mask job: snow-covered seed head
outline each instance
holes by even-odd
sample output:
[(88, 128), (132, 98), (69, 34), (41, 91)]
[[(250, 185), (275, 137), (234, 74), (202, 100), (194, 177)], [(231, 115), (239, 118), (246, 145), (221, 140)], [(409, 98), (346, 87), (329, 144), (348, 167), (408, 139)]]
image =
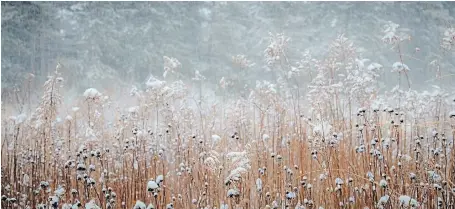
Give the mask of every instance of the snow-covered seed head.
[(170, 203), (166, 205), (166, 209), (173, 209), (174, 207), (173, 203)]
[(259, 174), (264, 175), (265, 174), (265, 170), (263, 168), (259, 168), (258, 170)]
[(40, 183), (40, 187), (44, 189), (48, 188), (49, 187), (49, 183), (45, 181), (41, 181)]
[(158, 185), (154, 180), (150, 180), (147, 184), (147, 191), (151, 192), (155, 192), (159, 186)]
[(336, 178), (335, 180), (335, 184), (338, 185), (343, 185), (344, 183), (342, 179), (340, 178)]
[(310, 190), (312, 189), (312, 184), (307, 184), (306, 188)]
[(379, 186), (383, 188), (386, 188), (387, 186), (388, 185), (386, 180), (384, 179), (383, 179), (379, 182)]
[(77, 166), (77, 170), (80, 171), (85, 171), (86, 169), (86, 168), (85, 164), (81, 163), (80, 162)]
[(434, 184), (433, 187), (437, 190), (439, 191), (443, 189), (442, 188), (439, 184)]
[(137, 127), (133, 127), (132, 129), (132, 133), (135, 135), (137, 135), (138, 131), (138, 128)]
[(411, 180), (415, 180), (416, 178), (416, 174), (414, 173), (410, 173), (409, 175)]
[(288, 200), (296, 198), (296, 194), (295, 193), (290, 191), (286, 191), (286, 199), (288, 199)]
[(314, 205), (313, 200), (308, 200), (308, 203), (307, 203), (309, 207), (313, 207), (313, 203)]

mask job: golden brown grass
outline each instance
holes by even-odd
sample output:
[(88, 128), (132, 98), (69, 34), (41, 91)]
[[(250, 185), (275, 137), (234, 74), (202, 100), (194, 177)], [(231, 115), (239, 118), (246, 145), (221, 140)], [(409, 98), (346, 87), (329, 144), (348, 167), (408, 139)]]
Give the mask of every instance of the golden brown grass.
[[(333, 128), (339, 138), (332, 145), (333, 133), (313, 133), (313, 124), (318, 124), (316, 113), (308, 117), (301, 116), (302, 107), (292, 108), (293, 101), (262, 95), (263, 100), (234, 102), (230, 101), (220, 106), (213, 106), (204, 111), (201, 107), (193, 109), (184, 106), (189, 102), (183, 97), (171, 96), (167, 98), (159, 97), (155, 91), (143, 92), (146, 96), (138, 100), (139, 110), (133, 116), (115, 106), (115, 102), (105, 98), (81, 99), (78, 105), (79, 111), (73, 112), (67, 104), (68, 114), (73, 118), (54, 123), (59, 115), (56, 110), (64, 109), (61, 104), (53, 100), (58, 94), (54, 87), (51, 95), (41, 103), (43, 111), (21, 123), (7, 117), (11, 110), (4, 108), (2, 119), (2, 192), (6, 199), (2, 200), (2, 208), (33, 208), (40, 204), (50, 204), (48, 199), (60, 185), (67, 191), (60, 197), (59, 208), (66, 204), (75, 204), (78, 199), (83, 206), (93, 199), (101, 208), (107, 208), (106, 202), (112, 201), (111, 208), (133, 208), (137, 200), (154, 204), (156, 208), (164, 208), (171, 202), (175, 208), (219, 208), (222, 203), (227, 203), (229, 208), (273, 208), (275, 200), (279, 208), (300, 206), (307, 208), (376, 208), (380, 198), (386, 195), (390, 197), (382, 208), (401, 208), (399, 196), (406, 195), (418, 201), (421, 208), (438, 208), (438, 198), (442, 199), (441, 208), (454, 208), (455, 168), (453, 146), (455, 119), (422, 117), (414, 120), (406, 118), (400, 123), (401, 113), (380, 110), (376, 113), (371, 107), (358, 116), (354, 113), (346, 117), (332, 111), (318, 111)], [(240, 175), (240, 179), (226, 184), (225, 179), (231, 171), (240, 166), (226, 157), (229, 152), (247, 152), (245, 160), (249, 161), (249, 169)], [(147, 189), (147, 182), (161, 174), (165, 175), (164, 182), (156, 198)], [(88, 170), (90, 165), (95, 165), (95, 172), (77, 171), (76, 166), (83, 163)], [(84, 180), (84, 174), (96, 181), (95, 185), (88, 187)], [(238, 189), (239, 196), (227, 197), (227, 191), (234, 188)], [(216, 133), (222, 140), (212, 145), (210, 137)], [(262, 181), (262, 191), (256, 191), (256, 181), (259, 177)], [(433, 180), (428, 171), (432, 171), (441, 176), (440, 180)], [(48, 181), (50, 190), (40, 187), (40, 181)], [(296, 192), (296, 198), (286, 199), (286, 192)], [(355, 149), (363, 143), (366, 150), (358, 154)], [(427, 132), (429, 128), (434, 128), (439, 134), (434, 136)], [(335, 178), (341, 178), (344, 183), (337, 188)], [(432, 154), (431, 149), (443, 148), (438, 155)], [(388, 185), (382, 188), (379, 183), (383, 178)], [(89, 125), (95, 136), (93, 140), (88, 132)], [(205, 163), (209, 157), (215, 160), (214, 164)], [(322, 110), (332, 110), (329, 103)], [(263, 134), (269, 135), (271, 139), (263, 140)], [(112, 198), (112, 192), (107, 192), (110, 187), (117, 197)], [(376, 137), (376, 144), (376, 154), (372, 143)], [(42, 125), (35, 126), (40, 116)], [(110, 124), (107, 116), (114, 116)], [(440, 111), (435, 115), (442, 116), (444, 111)], [(390, 138), (389, 148), (384, 147)], [(313, 160), (313, 150), (318, 151)], [(409, 178), (412, 172), (417, 178)], [(266, 168), (263, 174), (258, 170)], [(73, 188), (78, 194), (71, 194)], [(349, 108), (346, 112), (356, 112)], [(73, 159), (72, 165), (66, 163)]]

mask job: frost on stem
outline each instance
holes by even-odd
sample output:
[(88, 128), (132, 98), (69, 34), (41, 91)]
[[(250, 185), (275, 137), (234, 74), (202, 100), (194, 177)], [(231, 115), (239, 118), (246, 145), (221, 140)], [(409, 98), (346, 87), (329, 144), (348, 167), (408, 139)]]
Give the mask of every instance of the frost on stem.
[(158, 89), (165, 85), (165, 81), (163, 81), (159, 80), (152, 75), (151, 74), (146, 82), (146, 86), (148, 90), (153, 90)]
[(276, 62), (281, 60), (281, 59), (285, 58), (285, 51), (290, 38), (285, 36), (283, 33), (279, 33), (275, 35), (271, 33), (269, 33), (269, 44), (264, 52), (264, 55), (267, 65), (271, 66), (275, 64)]
[(86, 203), (85, 208), (86, 209), (101, 209), (95, 202), (95, 200), (91, 200), (90, 202)]
[(393, 45), (397, 44), (404, 40), (405, 40), (406, 35), (404, 33), (400, 33), (399, 30), (400, 25), (395, 23), (391, 21), (388, 21), (384, 26), (384, 27), (383, 31), (384, 35), (382, 38), (382, 40), (383, 42), (388, 44)]
[(43, 123), (56, 120), (57, 112), (59, 106), (62, 102), (62, 97), (60, 94), (60, 90), (62, 86), (62, 79), (59, 78), (60, 74), (61, 65), (58, 63), (54, 72), (52, 76), (48, 76), (48, 80), (44, 83), (44, 94), (41, 98), (41, 101), (39, 105), (36, 109), (31, 118), (35, 121), (35, 128), (40, 128)]
[(225, 89), (229, 84), (229, 83), (225, 77), (222, 77), (219, 82), (220, 87), (223, 89)]
[(410, 71), (410, 68), (405, 64), (401, 62), (396, 62), (392, 65), (392, 68), (391, 72), (396, 72), (401, 73)]
[(354, 43), (343, 34), (341, 34), (330, 44), (329, 49), (329, 51), (330, 57), (335, 59), (337, 61), (347, 61), (351, 62), (354, 58), (357, 50), (354, 45)]
[(450, 27), (452, 28), (448, 28), (444, 31), (442, 40), (441, 45), (441, 46), (444, 50), (451, 51), (453, 48), (454, 50), (455, 42), (455, 27)]
[(181, 68), (181, 64), (176, 58), (164, 56), (163, 58), (164, 62), (164, 70), (163, 77), (166, 78), (169, 72), (170, 73), (175, 73), (177, 69)]
[(206, 77), (201, 74), (197, 69), (195, 72), (195, 76), (191, 79), (197, 81), (201, 81), (206, 80)]
[(232, 169), (230, 173), (225, 179), (225, 184), (229, 185), (231, 182), (236, 181), (240, 181), (241, 177), (241, 174), (246, 173), (247, 173), (251, 166), (250, 167), (250, 162), (248, 158), (246, 150), (242, 152), (231, 152), (226, 155), (227, 158), (231, 160), (231, 167)]
[(203, 159), (203, 162), (205, 166), (209, 169), (209, 171), (215, 172), (219, 167), (221, 164), (220, 160), (219, 159), (219, 154), (215, 150), (211, 150), (206, 152), (201, 152), (199, 155), (200, 158)]
[(255, 63), (253, 63), (249, 60), (247, 59), (245, 55), (235, 55), (237, 56), (232, 56), (232, 61), (234, 65), (238, 66), (242, 69), (246, 69), (255, 66)]
[(262, 180), (259, 178), (257, 178), (256, 183), (256, 187), (258, 192), (262, 192)]

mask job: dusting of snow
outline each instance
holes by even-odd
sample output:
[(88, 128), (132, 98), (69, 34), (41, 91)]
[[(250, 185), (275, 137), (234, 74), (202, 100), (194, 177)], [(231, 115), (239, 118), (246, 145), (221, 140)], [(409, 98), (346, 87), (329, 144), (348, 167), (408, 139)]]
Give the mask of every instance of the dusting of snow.
[(146, 84), (147, 88), (152, 89), (158, 89), (164, 86), (165, 85), (165, 81), (162, 81), (157, 79), (152, 75), (151, 74), (149, 78), (146, 82)]
[(102, 94), (96, 89), (94, 88), (88, 88), (88, 90), (87, 88), (83, 94), (83, 96), (87, 99), (96, 99), (100, 98)]
[(401, 205), (405, 207), (411, 206), (412, 207), (418, 207), (420, 205), (417, 200), (414, 199), (406, 195), (401, 195), (399, 198), (400, 205)]
[(155, 181), (151, 180), (147, 183), (147, 191), (152, 191), (156, 190), (159, 186), (158, 185)]
[(261, 192), (262, 190), (262, 180), (259, 178), (257, 178), (256, 181), (256, 187), (258, 192)]
[(137, 200), (135, 206), (134, 205), (133, 209), (146, 209), (146, 204), (144, 202)]
[(85, 208), (88, 209), (101, 209), (95, 202), (95, 200), (91, 200), (90, 202), (86, 203)]
[(396, 62), (392, 65), (392, 69), (391, 72), (405, 72), (410, 71), (410, 68), (405, 64), (401, 62)]

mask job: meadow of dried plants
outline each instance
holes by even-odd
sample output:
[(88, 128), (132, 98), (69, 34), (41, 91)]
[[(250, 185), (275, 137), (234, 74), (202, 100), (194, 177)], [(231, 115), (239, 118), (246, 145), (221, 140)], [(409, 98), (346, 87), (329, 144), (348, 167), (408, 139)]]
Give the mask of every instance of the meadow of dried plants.
[[(248, 97), (222, 96), (209, 103), (200, 84), (194, 86), (191, 90), (184, 81), (169, 78), (184, 67), (176, 58), (164, 57), (164, 80), (151, 75), (142, 88), (133, 86), (129, 95), (122, 96), (136, 104), (127, 108), (120, 108), (119, 102), (112, 99), (112, 93), (90, 88), (80, 94), (75, 104), (64, 104), (63, 85), (68, 78), (63, 77), (64, 63), (57, 65), (54, 72), (44, 84), (41, 101), (28, 111), (24, 107), (18, 114), (2, 101), (1, 160), (1, 208), (59, 208), (66, 209), (125, 208), (129, 209), (162, 208), (216, 208), (220, 209), (243, 208), (259, 209), (264, 208), (455, 208), (455, 157), (453, 140), (455, 132), (455, 92), (441, 86), (429, 86), (427, 91), (415, 91), (408, 75), (414, 73), (405, 63), (407, 57), (400, 49), (409, 39), (395, 32), (398, 26), (391, 23), (384, 31), (383, 43), (390, 45), (398, 60), (393, 66), (385, 66), (359, 57), (353, 43), (343, 35), (334, 40), (323, 59), (312, 58), (308, 52), (297, 64), (290, 63), (285, 53), (290, 39), (283, 34), (270, 34), (270, 43), (263, 53), (267, 66), (276, 74), (276, 80), (267, 81), (259, 80), (254, 88), (248, 88)], [(397, 78), (396, 84), (379, 89), (378, 80), (384, 71), (393, 72)], [(233, 56), (233, 64), (245, 70), (255, 66), (244, 55)], [(449, 29), (440, 46), (451, 51), (455, 37), (455, 29)], [(34, 78), (32, 74), (25, 82), (23, 90), (15, 94), (26, 104), (32, 90), (26, 84)], [(222, 77), (217, 88), (222, 91), (236, 85), (235, 81)], [(206, 82), (204, 76), (196, 70), (192, 83), (199, 84)], [(192, 90), (200, 91), (198, 96), (189, 96)], [(309, 82), (300, 81), (304, 76)]]

